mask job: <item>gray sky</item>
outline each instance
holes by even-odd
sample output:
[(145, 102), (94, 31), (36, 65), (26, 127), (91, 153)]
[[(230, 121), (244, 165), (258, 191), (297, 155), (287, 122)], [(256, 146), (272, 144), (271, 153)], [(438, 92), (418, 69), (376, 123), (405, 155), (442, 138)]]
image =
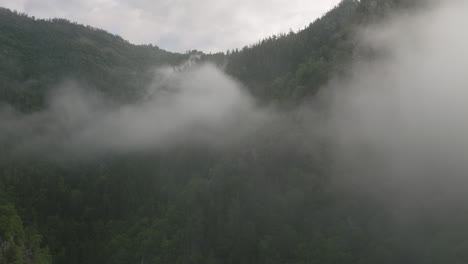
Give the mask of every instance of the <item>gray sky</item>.
[(135, 44), (155, 44), (162, 48), (173, 51), (185, 51), (191, 49), (195, 49), (212, 52), (241, 47), (254, 42), (269, 35), (300, 29), (304, 27), (340, 2), (340, 0), (195, 0), (28, 0), (0, 0), (0, 6), (13, 9), (42, 18), (59, 17), (100, 28), (119, 35)]

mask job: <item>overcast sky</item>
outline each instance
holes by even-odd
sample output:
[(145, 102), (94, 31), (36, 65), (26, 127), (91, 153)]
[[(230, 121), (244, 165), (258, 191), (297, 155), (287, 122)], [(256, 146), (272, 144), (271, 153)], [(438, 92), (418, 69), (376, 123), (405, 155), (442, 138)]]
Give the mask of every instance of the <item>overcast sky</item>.
[(9, 8), (42, 18), (59, 17), (100, 28), (119, 35), (135, 44), (153, 44), (168, 50), (181, 52), (191, 49), (196, 49), (208, 52), (225, 51), (226, 49), (239, 48), (273, 34), (301, 29), (338, 4), (341, 0), (0, 0), (0, 6)]

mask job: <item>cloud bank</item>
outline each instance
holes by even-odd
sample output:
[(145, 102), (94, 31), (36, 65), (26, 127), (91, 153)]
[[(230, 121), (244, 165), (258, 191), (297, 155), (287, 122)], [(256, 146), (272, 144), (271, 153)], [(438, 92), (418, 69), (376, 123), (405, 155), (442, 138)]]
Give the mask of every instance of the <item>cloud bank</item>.
[(332, 101), (328, 126), (330, 140), (334, 146), (334, 156), (337, 164), (335, 173), (341, 176), (336, 179), (344, 185), (353, 186), (361, 192), (373, 193), (383, 199), (387, 199), (397, 206), (412, 208), (429, 208), (434, 212), (441, 212), (442, 208), (461, 206), (468, 190), (468, 53), (466, 49), (468, 42), (468, 33), (461, 29), (468, 26), (468, 3), (464, 1), (435, 1), (432, 7), (416, 14), (397, 15), (387, 23), (363, 29), (360, 37), (362, 46), (376, 51), (371, 59), (358, 59), (351, 67), (350, 77), (333, 82), (330, 86)]
[[(327, 113), (319, 113), (306, 106), (299, 106), (303, 124), (297, 127), (296, 121), (289, 121), (290, 115), (271, 108), (259, 108), (242, 86), (211, 65), (198, 65), (179, 70), (161, 69), (157, 72), (153, 86), (147, 88), (147, 95), (143, 101), (127, 105), (114, 105), (104, 97), (69, 84), (51, 95), (49, 107), (43, 111), (25, 116), (7, 108), (1, 111), (0, 139), (1, 145), (20, 153), (48, 150), (48, 152), (88, 154), (118, 153), (148, 149), (160, 149), (187, 142), (197, 142), (208, 145), (223, 146), (240, 142), (267, 123), (274, 124), (275, 129), (266, 129), (277, 134), (279, 141), (287, 142), (292, 137), (303, 137), (296, 142), (314, 142), (326, 139), (332, 151), (333, 169), (338, 182), (374, 193), (387, 193), (389, 197), (398, 197), (421, 202), (428, 197), (436, 199), (456, 199), (457, 195), (468, 190), (466, 175), (468, 171), (468, 52), (468, 33), (462, 30), (468, 23), (465, 15), (468, 11), (468, 3), (461, 1), (437, 2), (433, 7), (417, 14), (397, 16), (385, 23), (363, 29), (359, 37), (361, 46), (375, 51), (372, 58), (357, 57), (346, 78), (336, 79), (322, 89), (329, 103)], [(317, 152), (312, 143), (307, 145), (306, 151)]]
[(14, 153), (45, 153), (62, 155), (69, 154), (89, 156), (93, 154), (122, 153), (143, 150), (159, 149), (188, 142), (200, 142), (207, 145), (225, 145), (241, 138), (256, 124), (261, 123), (264, 118), (264, 113), (255, 107), (253, 99), (246, 93), (241, 85), (228, 77), (217, 68), (208, 64), (191, 66), (189, 63), (186, 67), (158, 69), (152, 86), (146, 88), (146, 95), (140, 101), (125, 105), (117, 105), (96, 92), (85, 89), (74, 83), (67, 83), (52, 92), (47, 109), (31, 114), (21, 114), (6, 106), (0, 113), (0, 142)]

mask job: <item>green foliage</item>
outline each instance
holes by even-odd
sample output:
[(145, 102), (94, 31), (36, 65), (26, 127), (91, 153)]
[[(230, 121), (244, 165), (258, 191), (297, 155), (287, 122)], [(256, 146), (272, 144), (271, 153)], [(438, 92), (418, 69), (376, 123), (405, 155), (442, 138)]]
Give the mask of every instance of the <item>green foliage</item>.
[[(13, 158), (0, 151), (0, 263), (155, 263), (289, 263), (293, 264), (466, 263), (468, 246), (463, 225), (468, 219), (468, 215), (458, 214), (461, 219), (440, 219), (428, 214), (410, 228), (400, 223), (398, 218), (380, 202), (364, 194), (348, 193), (330, 184), (330, 163), (321, 142), (314, 142), (314, 154), (302, 150), (309, 136), (289, 131), (272, 131), (264, 128), (235, 148), (225, 151), (196, 146), (180, 146), (167, 151), (116, 155), (90, 161), (61, 161)], [(119, 37), (97, 29), (75, 24), (62, 19), (38, 20), (0, 8), (0, 100), (24, 111), (33, 111), (43, 108), (47, 91), (68, 78), (76, 79), (116, 100), (127, 101), (137, 98), (139, 89), (151, 81), (151, 68), (164, 64), (173, 65), (187, 59), (190, 54), (173, 54), (152, 46), (134, 46)], [(204, 54), (202, 59), (225, 65), (228, 73), (245, 83), (256, 97), (267, 102), (295, 102), (312, 96), (335, 74), (340, 74), (355, 50), (353, 31), (357, 26), (383, 16), (394, 8), (406, 7), (411, 1), (385, 0), (346, 0), (302, 31), (270, 37), (254, 45), (222, 54)]]
[(357, 11), (361, 4), (357, 1), (349, 0), (342, 2), (324, 16), (297, 33), (293, 32), (270, 37), (250, 46), (245, 47), (241, 50), (234, 50), (228, 55), (227, 72), (239, 79), (250, 87), (254, 95), (268, 101), (272, 100), (277, 101), (299, 100), (315, 94), (321, 86), (325, 84), (332, 75), (338, 73), (341, 67), (350, 59), (353, 52), (353, 30), (362, 21), (361, 14)]
[(73, 23), (63, 19), (40, 20), (34, 19), (23, 14), (18, 14), (6, 9), (0, 8), (0, 101), (12, 104), (25, 111), (33, 111), (43, 107), (48, 90), (57, 86), (70, 79), (80, 82), (85, 85), (96, 89), (117, 100), (130, 100), (138, 96), (138, 91), (152, 80), (152, 75), (151, 71), (154, 67), (162, 65), (175, 65), (186, 59), (188, 55), (177, 54), (164, 51), (151, 45), (136, 46), (131, 44), (119, 37), (98, 29)]
[[(356, 41), (354, 32), (360, 27), (383, 18), (397, 10), (402, 12), (420, 5), (424, 0), (344, 0), (322, 17), (296, 33), (292, 32), (272, 36), (252, 45), (244, 47), (240, 50), (236, 49), (228, 52), (226, 58), (226, 71), (231, 75), (237, 78), (247, 85), (255, 96), (264, 102), (289, 103), (296, 104), (315, 95), (329, 80), (333, 76), (342, 74), (355, 54)], [(208, 57), (215, 61), (220, 61), (219, 55)]]
[(7, 264), (21, 264), (25, 263), (44, 264), (51, 263), (51, 259), (47, 248), (41, 248), (41, 237), (31, 230), (24, 230), (22, 221), (12, 204), (8, 202), (2, 197), (0, 197), (0, 262)]

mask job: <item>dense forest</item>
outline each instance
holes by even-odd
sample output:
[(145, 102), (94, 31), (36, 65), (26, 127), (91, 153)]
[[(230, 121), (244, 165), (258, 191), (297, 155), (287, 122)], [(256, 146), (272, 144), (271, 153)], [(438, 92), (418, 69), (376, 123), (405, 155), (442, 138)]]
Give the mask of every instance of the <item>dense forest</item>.
[(294, 106), (313, 99), (333, 76), (345, 74), (348, 63), (359, 56), (376, 56), (370, 51), (360, 49), (355, 38), (358, 28), (383, 19), (395, 12), (403, 12), (416, 7), (416, 0), (343, 0), (340, 4), (302, 30), (273, 36), (243, 48), (215, 54), (192, 51), (182, 54), (168, 52), (151, 45), (134, 45), (108, 32), (62, 19), (41, 20), (6, 9), (0, 9), (0, 100), (3, 105), (10, 105), (20, 114), (32, 114), (46, 107), (48, 93), (70, 79), (89, 90), (95, 90), (116, 104), (127, 104), (142, 99), (142, 88), (154, 82), (154, 69), (162, 66), (174, 68), (196, 56), (196, 63), (210, 62), (216, 65), (237, 82), (242, 83), (259, 105), (272, 105), (285, 110), (283, 119), (262, 125), (234, 146), (219, 148), (192, 141), (157, 150), (149, 149), (84, 158), (78, 155), (58, 158), (50, 153), (37, 156), (13, 154), (8, 141), (0, 137), (0, 263), (280, 263), (355, 264), (396, 263), (468, 263), (468, 243), (463, 223), (468, 217), (463, 214), (458, 221), (431, 216), (429, 211), (422, 211), (420, 218), (401, 222), (383, 200), (375, 199), (370, 193), (334, 184), (333, 172), (327, 144), (319, 138), (310, 141), (309, 130), (303, 130)]

